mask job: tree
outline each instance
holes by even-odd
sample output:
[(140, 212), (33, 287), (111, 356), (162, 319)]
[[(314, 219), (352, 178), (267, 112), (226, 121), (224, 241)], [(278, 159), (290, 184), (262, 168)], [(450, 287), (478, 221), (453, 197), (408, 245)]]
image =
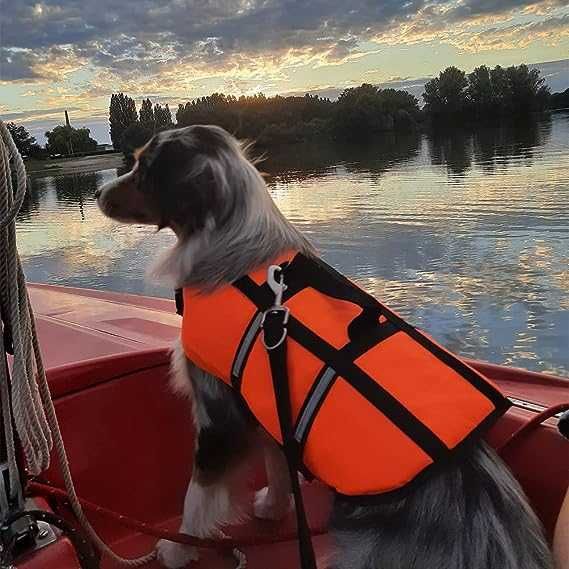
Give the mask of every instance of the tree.
[(370, 84), (362, 84), (360, 87), (347, 89), (342, 92), (339, 97), (336, 110), (333, 121), (333, 132), (337, 137), (352, 138), (358, 138), (367, 137), (375, 132), (381, 130), (382, 109), (377, 96), (378, 92), (377, 88)]
[(156, 128), (156, 119), (155, 114), (151, 100), (148, 98), (144, 100), (143, 99), (139, 113), (139, 121), (141, 126), (146, 129), (152, 131), (150, 132), (155, 132)]
[(415, 120), (419, 114), (417, 99), (407, 92), (390, 89), (383, 90), (370, 84), (363, 84), (359, 87), (346, 89), (342, 92), (337, 102), (332, 124), (334, 135), (339, 138), (358, 139), (365, 138), (378, 132), (392, 130), (396, 127), (406, 129), (415, 127)]
[(425, 84), (425, 92), (422, 94), (425, 101), (425, 108), (426, 112), (436, 117), (440, 117), (453, 118), (463, 113), (466, 107), (467, 99), (466, 91), (468, 84), (465, 72), (453, 66), (447, 68), (439, 74), (438, 78), (434, 78)]
[(126, 128), (121, 137), (120, 146), (125, 156), (129, 160), (131, 160), (134, 152), (137, 148), (143, 147), (153, 135), (153, 132), (137, 121), (137, 122), (132, 123)]
[(524, 64), (505, 68), (497, 66), (493, 69), (483, 66), (477, 67), (467, 76), (459, 69), (452, 67), (445, 69), (439, 76), (426, 84), (423, 96), (426, 104), (425, 111), (434, 120), (460, 120), (464, 121), (481, 120), (490, 120), (496, 117), (519, 116), (544, 109), (549, 99), (549, 90), (545, 85), (538, 69), (530, 69)]
[(16, 124), (12, 122), (8, 122), (6, 126), (11, 135), (18, 150), (23, 157), (36, 157), (42, 154), (42, 148), (37, 144), (36, 140), (27, 130), (24, 126)]
[(171, 112), (167, 103), (164, 107), (157, 103), (154, 107), (154, 115), (156, 127), (156, 130), (165, 130), (173, 127)]
[(87, 152), (96, 150), (97, 146), (97, 142), (90, 137), (90, 129), (86, 128), (76, 129), (70, 126), (58, 125), (51, 130), (45, 133), (47, 139), (46, 150), (51, 154), (58, 154), (67, 155), (65, 154)]
[(525, 64), (517, 66), (512, 66), (506, 69), (506, 75), (508, 83), (510, 97), (508, 104), (510, 113), (514, 115), (526, 114), (532, 112), (544, 109), (549, 96), (549, 89), (545, 85), (545, 80), (540, 77), (540, 73), (538, 69), (529, 69)]
[(121, 142), (124, 131), (132, 124), (137, 122), (138, 118), (135, 102), (133, 99), (122, 93), (112, 94), (111, 98), (109, 111), (110, 135), (113, 146), (116, 150), (121, 150)]
[(199, 98), (180, 106), (176, 114), (177, 123), (181, 126), (186, 126), (194, 124), (215, 124), (224, 128), (230, 132), (236, 132), (239, 122), (237, 114), (237, 99), (231, 95), (227, 96), (220, 93), (213, 93), (212, 95)]
[(467, 98), (476, 116), (486, 116), (492, 112), (496, 108), (497, 98), (497, 94), (494, 89), (491, 71), (487, 66), (483, 65), (476, 68), (468, 76)]

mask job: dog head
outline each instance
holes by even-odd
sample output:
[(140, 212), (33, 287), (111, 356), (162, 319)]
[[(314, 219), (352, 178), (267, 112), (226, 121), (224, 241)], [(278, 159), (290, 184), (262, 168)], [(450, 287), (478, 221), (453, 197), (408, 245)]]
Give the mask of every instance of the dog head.
[(251, 199), (252, 188), (265, 185), (253, 164), (246, 157), (244, 149), (236, 139), (220, 127), (196, 125), (159, 133), (135, 153), (135, 163), (131, 171), (102, 186), (96, 194), (101, 211), (109, 217), (125, 223), (140, 223), (172, 228), (180, 238), (187, 238), (207, 228), (220, 228), (232, 218), (237, 218), (244, 213), (247, 204)]

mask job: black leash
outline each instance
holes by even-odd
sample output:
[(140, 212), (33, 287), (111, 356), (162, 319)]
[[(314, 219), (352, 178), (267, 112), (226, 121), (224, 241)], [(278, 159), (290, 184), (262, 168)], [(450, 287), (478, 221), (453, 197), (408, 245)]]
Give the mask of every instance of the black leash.
[[(299, 448), (294, 437), (287, 367), (287, 324), (289, 316), (289, 311), (287, 307), (281, 305), (283, 291), (285, 287), (282, 276), (282, 270), (278, 267), (281, 274), (280, 282), (276, 284), (281, 288), (276, 290), (269, 284), (275, 293), (275, 305), (264, 313), (262, 325), (263, 329), (263, 341), (268, 354), (284, 452), (287, 462), (295, 505), (301, 569), (317, 569), (316, 561), (311, 539), (310, 529), (307, 520), (298, 474), (300, 463)], [(269, 281), (272, 276), (269, 272)]]

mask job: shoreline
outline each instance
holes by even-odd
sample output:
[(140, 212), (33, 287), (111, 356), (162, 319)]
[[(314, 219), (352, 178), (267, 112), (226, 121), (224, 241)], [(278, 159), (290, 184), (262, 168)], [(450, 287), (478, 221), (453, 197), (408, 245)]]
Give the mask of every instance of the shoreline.
[(86, 156), (70, 158), (39, 160), (30, 159), (25, 161), (26, 170), (29, 175), (40, 176), (44, 176), (79, 173), (88, 173), (97, 171), (122, 167), (125, 163), (123, 154), (119, 152), (109, 154)]

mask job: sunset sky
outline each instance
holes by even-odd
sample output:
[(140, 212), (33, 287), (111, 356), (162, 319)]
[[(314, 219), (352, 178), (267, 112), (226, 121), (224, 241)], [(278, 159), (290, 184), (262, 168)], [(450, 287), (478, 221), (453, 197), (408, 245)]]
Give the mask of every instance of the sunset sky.
[(93, 136), (102, 142), (108, 141), (107, 115), (110, 93), (122, 90), (138, 100), (149, 95), (154, 102), (169, 103), (174, 113), (179, 102), (217, 91), (234, 94), (318, 92), (334, 96), (340, 88), (368, 82), (407, 88), (418, 95), (425, 80), (449, 65), (456, 65), (468, 71), (480, 64), (507, 66), (522, 63), (548, 63), (539, 67), (554, 92), (569, 87), (569, 6), (567, 0), (407, 0), (121, 0), (56, 0), (52, 1), (0, 0), (0, 118), (23, 123), (43, 142), (42, 132), (62, 121), (64, 108), (69, 110), (73, 126), (90, 126)]

